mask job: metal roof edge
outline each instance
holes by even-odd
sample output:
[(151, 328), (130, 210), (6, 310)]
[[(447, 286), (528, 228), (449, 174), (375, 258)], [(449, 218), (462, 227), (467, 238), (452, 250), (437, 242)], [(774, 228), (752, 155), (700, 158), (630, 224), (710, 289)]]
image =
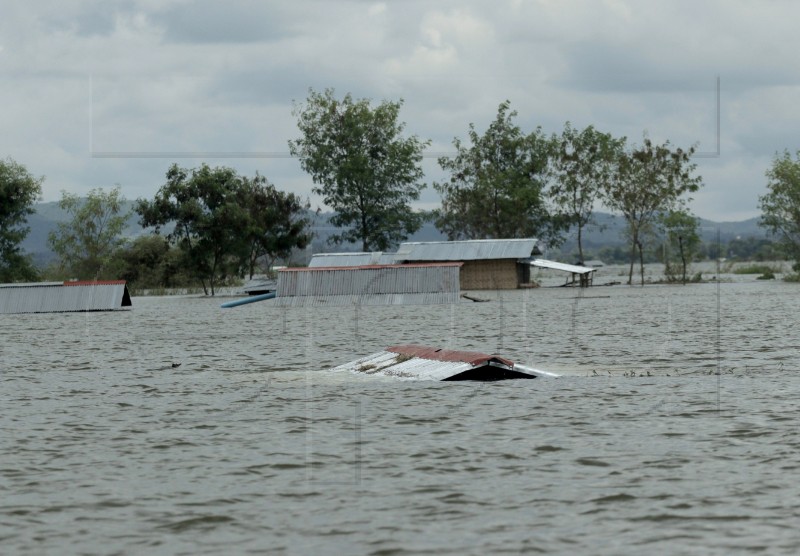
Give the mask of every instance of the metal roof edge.
[(451, 262), (415, 263), (403, 264), (399, 263), (395, 264), (379, 265), (343, 266), (321, 267), (296, 267), (279, 269), (278, 272), (328, 271), (333, 270), (339, 270), (343, 271), (352, 270), (368, 270), (381, 269), (404, 268), (419, 268), (463, 266), (463, 262), (455, 261)]

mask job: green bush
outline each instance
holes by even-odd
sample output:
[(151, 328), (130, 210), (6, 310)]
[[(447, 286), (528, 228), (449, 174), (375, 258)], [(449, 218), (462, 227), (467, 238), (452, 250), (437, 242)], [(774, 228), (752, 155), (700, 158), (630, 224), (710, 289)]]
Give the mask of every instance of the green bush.
[(751, 264), (749, 265), (743, 266), (733, 269), (731, 273), (743, 275), (750, 274), (773, 275), (771, 278), (761, 278), (764, 279), (774, 279), (774, 272), (780, 272), (780, 269), (766, 264)]

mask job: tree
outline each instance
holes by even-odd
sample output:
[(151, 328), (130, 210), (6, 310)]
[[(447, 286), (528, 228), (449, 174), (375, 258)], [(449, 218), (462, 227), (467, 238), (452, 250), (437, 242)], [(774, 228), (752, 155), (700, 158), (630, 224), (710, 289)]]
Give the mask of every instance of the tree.
[(539, 128), (527, 135), (512, 121), (517, 112), (510, 110), (509, 100), (499, 104), (497, 116), (483, 135), (479, 135), (473, 123), (469, 125), (469, 147), (463, 145), (460, 139), (454, 138), (453, 144), (457, 152), (455, 158), (441, 157), (438, 162), (442, 169), (450, 173), (449, 182), (435, 183), (434, 188), (442, 195), (442, 206), (435, 214), (435, 226), (451, 239), (538, 237), (552, 244), (559, 243), (561, 232), (569, 225), (566, 219), (552, 214), (548, 208), (544, 191), (547, 181), (549, 159), (554, 145)]
[(57, 229), (49, 234), (48, 243), (59, 259), (60, 270), (80, 279), (116, 278), (109, 264), (116, 249), (126, 241), (121, 236), (128, 214), (120, 214), (125, 200), (118, 186), (106, 193), (100, 188), (91, 190), (85, 199), (64, 191), (58, 206), (72, 217), (70, 221), (57, 223)]
[(664, 254), (665, 274), (668, 281), (676, 281), (680, 275), (681, 283), (686, 285), (688, 263), (698, 252), (701, 242), (698, 232), (698, 219), (685, 210), (672, 210), (661, 215), (661, 224), (665, 232)]
[(43, 177), (34, 178), (25, 167), (9, 158), (0, 161), (0, 283), (18, 280), (35, 280), (37, 274), (30, 261), (22, 252), (20, 245), (30, 231), (26, 225), (28, 216), (34, 212), (32, 206), (40, 196)]
[(197, 282), (192, 282), (192, 277), (187, 275), (182, 264), (183, 254), (178, 248), (170, 245), (166, 238), (153, 234), (138, 237), (118, 250), (114, 257), (116, 265), (119, 269), (119, 277), (127, 281), (130, 289), (140, 290), (145, 289), (194, 286)]
[(248, 207), (249, 222), (247, 236), (249, 247), (247, 261), (247, 272), (252, 279), (257, 262), (262, 258), (265, 262), (264, 267), (268, 270), (276, 259), (289, 257), (293, 249), (303, 249), (310, 243), (312, 236), (308, 229), (310, 222), (305, 216), (305, 212), (309, 207), (295, 194), (279, 191), (262, 176), (257, 174), (255, 178), (244, 182), (242, 203)]
[(595, 203), (603, 191), (607, 189), (614, 174), (615, 164), (619, 159), (619, 154), (624, 144), (625, 139), (615, 139), (609, 134), (599, 132), (590, 126), (581, 131), (576, 130), (567, 122), (560, 137), (554, 137), (555, 150), (553, 154), (552, 170), (555, 180), (549, 192), (556, 204), (569, 218), (572, 224), (577, 227), (577, 245), (580, 264), (584, 263), (584, 255), (582, 243), (583, 228), (592, 222), (592, 214)]
[(641, 282), (644, 286), (644, 269), (642, 239), (642, 232), (653, 225), (656, 218), (661, 213), (679, 208), (687, 201), (682, 196), (687, 193), (697, 191), (702, 184), (702, 177), (692, 175), (697, 166), (689, 161), (695, 150), (694, 145), (685, 151), (680, 148), (672, 149), (669, 140), (662, 145), (653, 144), (651, 140), (645, 136), (642, 146), (623, 151), (618, 162), (615, 179), (607, 185), (603, 195), (605, 204), (610, 208), (621, 213), (627, 222), (629, 237), (631, 243), (629, 276), (628, 284), (632, 284), (632, 278), (635, 256), (638, 248), (640, 263)]
[(211, 295), (215, 295), (216, 284), (236, 272), (240, 262), (246, 255), (247, 207), (239, 204), (242, 180), (233, 169), (225, 167), (211, 168), (204, 163), (199, 169), (185, 169), (173, 164), (166, 173), (167, 181), (158, 191), (152, 201), (138, 199), (134, 210), (140, 215), (140, 224), (144, 227), (154, 227), (157, 235), (165, 224), (174, 223), (174, 230), (166, 236), (169, 242), (178, 246), (184, 254), (186, 267), (193, 276), (198, 279), (207, 295), (210, 287)]
[(767, 188), (767, 193), (759, 198), (760, 206), (762, 213), (760, 225), (766, 228), (771, 235), (775, 236), (787, 256), (795, 261), (793, 267), (794, 271), (800, 271), (800, 150), (793, 160), (787, 150), (781, 155), (776, 154), (772, 167), (765, 173), (768, 179)]
[(302, 169), (310, 174), (315, 185), (312, 191), (323, 197), (323, 202), (337, 213), (329, 221), (343, 230), (329, 239), (333, 244), (361, 242), (363, 251), (385, 250), (402, 241), (421, 227), (423, 218), (412, 210), (410, 203), (418, 199), (423, 188), (421, 162), (423, 149), (430, 143), (421, 141), (415, 136), (403, 137), (404, 123), (397, 122), (402, 102), (384, 101), (373, 109), (368, 99), (354, 100), (349, 93), (342, 100), (335, 98), (332, 88), (320, 93), (310, 89), (305, 105), (295, 105), (294, 111), (302, 137), (289, 142), (290, 154), (299, 157)]
[(307, 220), (297, 216), (301, 206), (296, 196), (278, 191), (261, 176), (251, 179), (238, 175), (235, 170), (225, 167), (211, 168), (204, 163), (199, 169), (187, 170), (173, 164), (166, 174), (167, 182), (161, 187), (152, 201), (138, 199), (135, 210), (140, 216), (140, 224), (145, 227), (154, 227), (157, 234), (163, 226), (174, 222), (174, 229), (167, 236), (167, 240), (182, 250), (185, 268), (202, 284), (205, 294), (215, 295), (217, 284), (242, 272), (246, 268), (252, 271), (256, 259), (261, 256), (277, 256), (294, 247), (304, 247), (309, 238), (306, 232)]

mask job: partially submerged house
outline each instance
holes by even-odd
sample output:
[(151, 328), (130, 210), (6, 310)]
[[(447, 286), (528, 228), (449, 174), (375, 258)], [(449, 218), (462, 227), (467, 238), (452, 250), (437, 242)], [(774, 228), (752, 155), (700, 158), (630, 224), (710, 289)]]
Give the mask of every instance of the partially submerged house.
[(406, 379), (450, 381), (493, 381), (511, 379), (533, 379), (541, 377), (559, 377), (556, 374), (515, 363), (503, 357), (478, 352), (453, 350), (417, 345), (401, 345), (388, 347), (384, 350), (333, 368), (332, 371), (348, 371), (372, 375), (380, 375)]
[(276, 304), (282, 306), (310, 306), (441, 304), (457, 303), (460, 297), (459, 278), (460, 263), (349, 266), (293, 268), (280, 269), (278, 273)]
[(498, 239), (426, 242), (407, 242), (401, 244), (395, 256), (395, 262), (406, 264), (412, 263), (457, 262), (463, 263), (460, 274), (460, 285), (462, 290), (482, 290), (515, 289), (530, 284), (530, 260), (533, 255), (542, 254), (538, 248), (538, 240), (533, 238), (523, 239)]
[(78, 281), (0, 284), (0, 314), (39, 313), (69, 312), (110, 311), (130, 309), (132, 305), (131, 298), (124, 280), (116, 281)]

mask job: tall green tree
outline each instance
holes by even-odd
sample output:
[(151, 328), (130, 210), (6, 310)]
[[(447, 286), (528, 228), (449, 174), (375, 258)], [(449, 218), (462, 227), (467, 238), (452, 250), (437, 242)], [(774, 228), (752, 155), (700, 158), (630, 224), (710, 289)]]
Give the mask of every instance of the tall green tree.
[(794, 270), (800, 272), (800, 150), (793, 159), (787, 150), (781, 155), (776, 154), (771, 168), (766, 172), (767, 181), (767, 193), (759, 198), (760, 208), (762, 212), (760, 225), (766, 228), (779, 242), (786, 255), (795, 261)]
[(309, 205), (296, 195), (278, 190), (264, 177), (257, 174), (255, 178), (243, 182), (244, 186), (241, 192), (241, 201), (248, 209), (249, 222), (246, 236), (249, 246), (246, 271), (252, 279), (259, 261), (263, 261), (264, 268), (268, 271), (276, 259), (289, 257), (293, 249), (304, 249), (311, 242), (312, 236), (309, 230), (310, 222), (306, 215)]
[(699, 223), (697, 218), (684, 209), (667, 211), (661, 215), (661, 225), (665, 233), (664, 252), (665, 275), (668, 281), (681, 281), (685, 286), (687, 279), (687, 272), (689, 263), (699, 251), (701, 245), (701, 241), (698, 230)]
[(622, 152), (615, 177), (607, 186), (603, 195), (605, 204), (611, 209), (619, 212), (625, 218), (631, 243), (629, 276), (628, 284), (632, 284), (633, 270), (637, 249), (639, 253), (641, 284), (644, 285), (643, 241), (643, 231), (655, 225), (658, 214), (681, 208), (688, 199), (683, 195), (697, 191), (702, 184), (702, 177), (694, 175), (697, 165), (691, 162), (691, 157), (695, 151), (694, 145), (687, 150), (679, 148), (673, 150), (669, 140), (662, 145), (654, 144), (646, 135), (641, 146), (634, 146)]
[(0, 283), (19, 280), (35, 280), (37, 273), (30, 261), (23, 253), (20, 244), (31, 230), (27, 225), (27, 217), (34, 212), (33, 205), (40, 196), (43, 177), (36, 178), (22, 165), (9, 158), (0, 161)]
[(424, 187), (421, 163), (423, 150), (430, 143), (415, 136), (403, 137), (405, 125), (399, 121), (399, 112), (403, 102), (384, 101), (374, 108), (368, 99), (355, 100), (349, 93), (339, 100), (331, 88), (319, 93), (311, 89), (305, 104), (296, 104), (293, 113), (297, 118), (301, 137), (288, 142), (291, 154), (299, 158), (303, 170), (310, 174), (315, 185), (313, 192), (323, 197), (323, 202), (337, 213), (329, 221), (343, 231), (330, 237), (330, 241), (337, 244), (361, 242), (362, 251), (385, 250), (404, 240), (422, 226), (422, 216), (411, 208), (410, 203), (419, 199), (420, 192)]
[(212, 168), (205, 164), (196, 169), (185, 169), (173, 164), (166, 173), (167, 181), (158, 191), (152, 201), (138, 199), (134, 210), (140, 215), (140, 224), (144, 227), (154, 227), (157, 235), (163, 226), (174, 222), (174, 229), (166, 236), (169, 242), (180, 247), (185, 257), (184, 263), (189, 272), (201, 283), (205, 293), (214, 295), (218, 283), (235, 273), (247, 251), (247, 207), (239, 204), (243, 180), (234, 169), (226, 167)]
[(165, 237), (153, 234), (149, 234), (138, 237), (118, 250), (115, 256), (115, 265), (119, 269), (118, 276), (128, 282), (129, 288), (139, 291), (143, 289), (187, 287), (194, 286), (198, 283), (183, 265), (184, 256), (178, 247), (169, 244)]
[(484, 133), (480, 135), (473, 124), (469, 124), (469, 145), (464, 145), (458, 137), (452, 141), (457, 152), (454, 157), (440, 157), (438, 163), (450, 176), (449, 181), (433, 184), (442, 197), (442, 207), (435, 212), (435, 226), (451, 239), (508, 238), (537, 237), (553, 245), (560, 242), (561, 234), (568, 225), (567, 219), (553, 214), (548, 206), (545, 192), (553, 143), (539, 128), (527, 135), (512, 121), (518, 113), (510, 109), (509, 100), (499, 104), (497, 116)]
[(577, 242), (580, 265), (584, 263), (584, 256), (582, 242), (584, 228), (591, 223), (595, 203), (612, 181), (625, 139), (615, 139), (609, 134), (597, 131), (592, 125), (580, 131), (573, 128), (567, 121), (562, 134), (553, 138), (555, 148), (552, 159), (552, 171), (554, 179), (550, 189), (550, 194), (560, 211), (568, 216), (572, 225), (577, 228)]
[(308, 221), (302, 217), (303, 206), (296, 196), (278, 191), (262, 177), (258, 175), (253, 179), (241, 176), (233, 168), (223, 167), (212, 168), (204, 164), (200, 168), (188, 170), (173, 164), (167, 172), (167, 181), (159, 190), (152, 201), (138, 199), (135, 209), (140, 217), (140, 224), (145, 227), (154, 227), (157, 234), (167, 224), (174, 224), (172, 231), (166, 236), (169, 242), (182, 250), (184, 268), (200, 282), (207, 294), (215, 295), (217, 285), (247, 269), (252, 272), (256, 259), (263, 256), (272, 257), (281, 256), (295, 247), (305, 247), (310, 238), (307, 232)]
[(58, 223), (56, 230), (49, 234), (48, 243), (59, 259), (60, 270), (80, 279), (93, 279), (115, 278), (114, 270), (110, 265), (114, 253), (125, 241), (122, 234), (128, 214), (122, 214), (124, 199), (118, 186), (107, 192), (100, 188), (91, 190), (85, 199), (62, 190), (62, 197), (58, 204), (71, 217), (70, 221)]

